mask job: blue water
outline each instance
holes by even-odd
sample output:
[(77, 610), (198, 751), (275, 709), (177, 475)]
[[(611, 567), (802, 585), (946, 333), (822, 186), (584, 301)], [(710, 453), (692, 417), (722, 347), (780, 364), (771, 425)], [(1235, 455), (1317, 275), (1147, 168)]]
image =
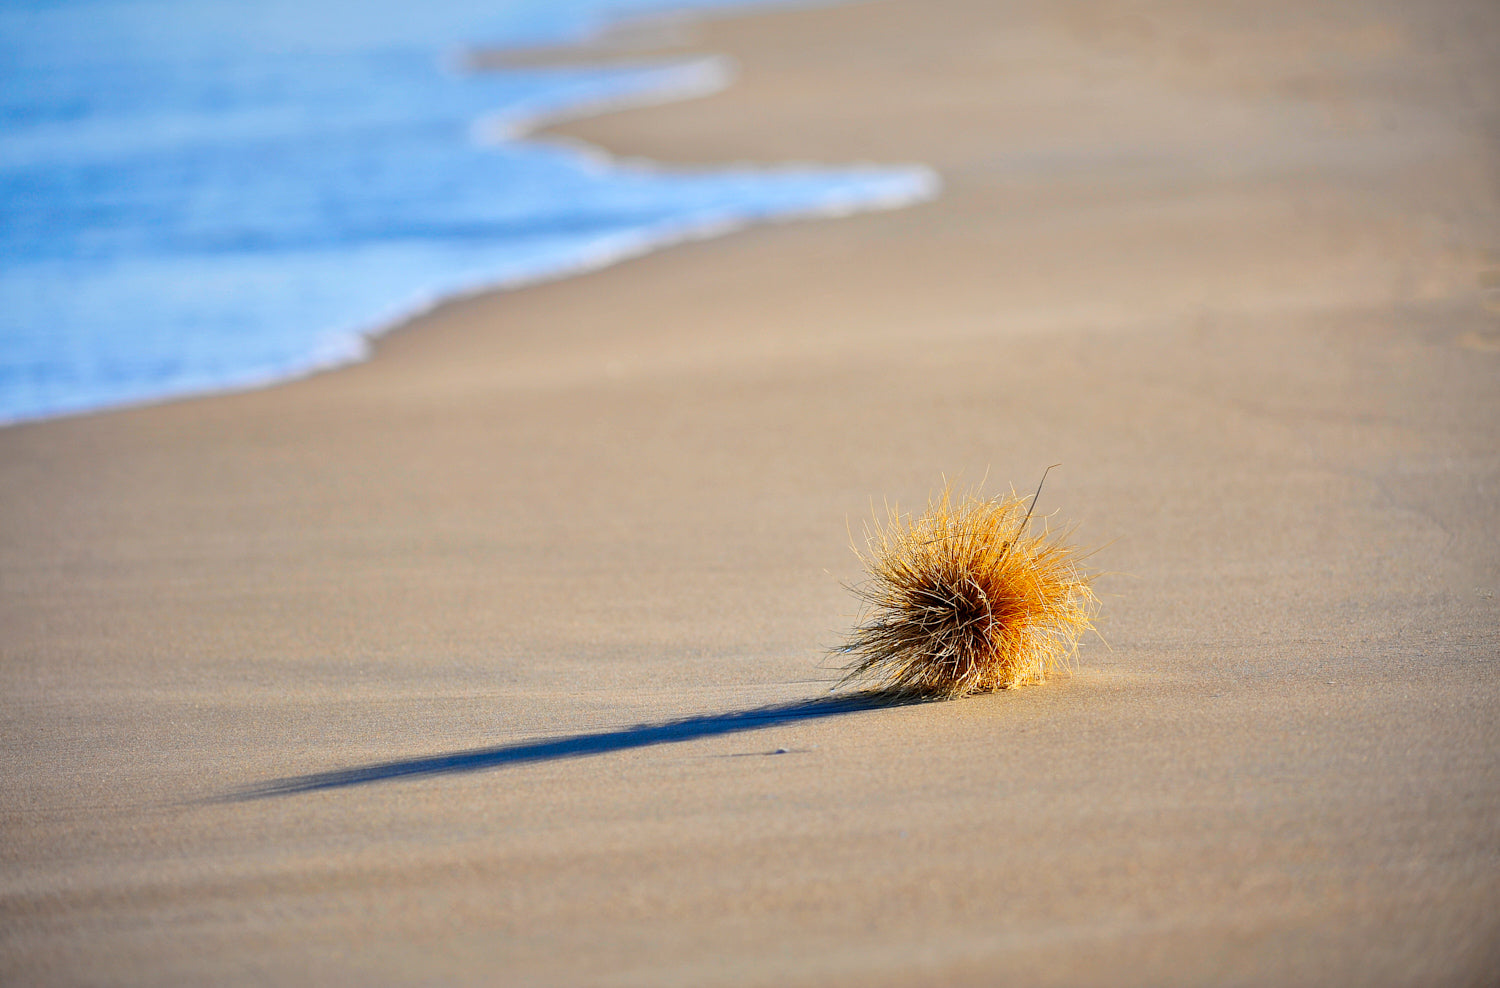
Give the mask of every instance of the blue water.
[[(465, 71), (464, 50), (562, 42), (584, 36), (610, 18), (661, 6), (639, 0), (375, 0), (9, 0), (0, 9), (0, 421), (16, 421), (264, 383), (361, 358), (369, 335), (447, 295), (482, 287), (513, 285), (593, 267), (662, 245), (772, 218), (897, 206), (933, 195), (936, 180), (920, 168), (745, 168), (691, 171), (623, 165), (563, 145), (524, 140), (527, 123), (587, 107), (708, 92), (726, 83), (728, 67), (718, 59), (624, 68)], [(700, 0), (672, 7), (729, 6), (729, 0)]]

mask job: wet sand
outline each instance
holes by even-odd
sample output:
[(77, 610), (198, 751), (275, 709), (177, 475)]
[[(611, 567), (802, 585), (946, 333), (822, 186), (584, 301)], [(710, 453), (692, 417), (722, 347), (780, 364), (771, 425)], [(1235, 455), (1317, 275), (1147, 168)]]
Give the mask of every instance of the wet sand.
[[(943, 197), (911, 210), (757, 228), (565, 281), (455, 302), (382, 341), (370, 363), (264, 391), (0, 429), (0, 856), (0, 979), (7, 983), (946, 984), (1488, 984), (1500, 955), (1500, 143), (1500, 15), (1486, 2), (1275, 4), (996, 5), (976, 0), (884, 1), (701, 22), (696, 47), (734, 56), (744, 77), (721, 96), (570, 124), (561, 136), (660, 161), (928, 162), (944, 177)], [(1027, 488), (1055, 461), (1040, 507), (1099, 545), (1102, 638), (1083, 643), (1077, 674), (1041, 686), (949, 703), (880, 708), (821, 703), (837, 675), (824, 651), (855, 620), (849, 533), (884, 498), (918, 505), (946, 474)]]

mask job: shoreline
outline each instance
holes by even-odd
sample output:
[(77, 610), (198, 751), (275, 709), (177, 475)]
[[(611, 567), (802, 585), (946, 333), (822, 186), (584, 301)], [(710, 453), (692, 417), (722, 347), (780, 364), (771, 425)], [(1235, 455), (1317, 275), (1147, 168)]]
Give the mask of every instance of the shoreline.
[[(379, 315), (331, 324), (309, 335), (303, 351), (278, 363), (230, 373), (201, 367), (184, 382), (160, 382), (156, 392), (145, 396), (100, 398), (110, 387), (88, 380), (96, 396), (78, 400), (77, 393), (45, 410), (0, 411), (0, 428), (257, 390), (322, 374), (368, 360), (379, 337), (419, 321), (437, 308), (467, 298), (577, 276), (657, 250), (729, 234), (762, 223), (781, 223), (908, 207), (938, 195), (941, 183), (935, 172), (921, 165), (812, 166), (774, 163), (760, 166), (740, 165), (699, 171), (699, 175), (809, 176), (836, 183), (816, 203), (770, 206), (749, 198), (699, 217), (684, 207), (676, 218), (635, 228), (574, 249), (568, 259), (547, 266), (512, 259), (496, 260), (497, 271), (466, 280), (432, 283), (378, 308)], [(478, 116), (469, 123), (470, 140), (474, 145), (499, 147), (508, 143), (555, 147), (597, 169), (621, 175), (689, 176), (693, 173), (644, 159), (620, 159), (587, 142), (542, 135), (549, 128), (599, 115), (706, 97), (733, 84), (733, 61), (702, 53), (633, 62), (636, 77), (607, 96), (576, 95), (570, 100), (559, 100), (554, 93)], [(629, 28), (622, 18), (597, 36), (582, 36), (567, 49), (582, 55), (592, 51), (610, 32)], [(691, 9), (675, 13), (678, 23), (691, 23)], [(637, 44), (653, 35), (634, 35)], [(48, 393), (48, 381), (34, 391)]]
[[(12, 866), (0, 886), (0, 981), (874, 984), (1480, 983), (1497, 964), (1500, 684), (1492, 673), (1500, 589), (1500, 396), (1494, 388), (1491, 234), (1500, 218), (1487, 126), (1500, 119), (1493, 10), (1459, 0), (1403, 12), (1359, 4), (1259, 6), (1252, 24), (1231, 9), (1170, 2), (1122, 19), (1106, 8), (889, 1), (706, 21), (700, 43), (737, 61), (745, 76), (718, 96), (568, 123), (555, 132), (658, 161), (923, 160), (943, 174), (944, 195), (920, 206), (824, 223), (768, 224), (545, 284), (451, 301), (378, 343), (370, 361), (264, 390), (0, 429), (0, 714), (9, 726), (0, 835)], [(945, 474), (1024, 486), (1057, 460), (1040, 507), (1101, 552), (1104, 646), (1085, 640), (1074, 675), (969, 700), (799, 716), (833, 679), (824, 650), (854, 619), (849, 532), (883, 499), (919, 505)]]

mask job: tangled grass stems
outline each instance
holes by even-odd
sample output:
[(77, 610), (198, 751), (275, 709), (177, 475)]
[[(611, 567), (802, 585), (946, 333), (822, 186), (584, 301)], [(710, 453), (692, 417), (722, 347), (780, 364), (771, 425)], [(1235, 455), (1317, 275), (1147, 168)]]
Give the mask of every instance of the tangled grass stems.
[(1030, 499), (1014, 493), (992, 497), (956, 490), (948, 483), (916, 519), (893, 508), (865, 528), (865, 549), (854, 548), (869, 573), (868, 580), (850, 588), (865, 606), (861, 622), (835, 652), (852, 657), (843, 681), (864, 680), (891, 696), (951, 698), (1042, 682), (1057, 669), (1070, 667), (1080, 633), (1090, 630), (1097, 603), (1089, 575), (1080, 567), (1085, 554), (1067, 541), (1071, 529), (1053, 535), (1044, 519), (1035, 527), (1030, 516), (1041, 488)]

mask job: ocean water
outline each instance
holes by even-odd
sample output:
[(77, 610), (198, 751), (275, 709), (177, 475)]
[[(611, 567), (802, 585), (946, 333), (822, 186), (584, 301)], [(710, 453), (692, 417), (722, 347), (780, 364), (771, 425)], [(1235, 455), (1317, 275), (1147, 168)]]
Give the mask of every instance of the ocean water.
[[(614, 18), (663, 7), (643, 0), (367, 0), (8, 0), (0, 9), (0, 422), (12, 422), (267, 383), (362, 358), (370, 336), (446, 296), (483, 287), (516, 285), (595, 267), (660, 246), (771, 219), (901, 206), (933, 196), (937, 179), (921, 167), (780, 167), (686, 170), (616, 162), (582, 149), (525, 138), (539, 121), (605, 107), (706, 94), (729, 83), (733, 66), (714, 58), (626, 67), (466, 70), (465, 51), (577, 40)], [(730, 6), (728, 0), (698, 0), (672, 9)]]

